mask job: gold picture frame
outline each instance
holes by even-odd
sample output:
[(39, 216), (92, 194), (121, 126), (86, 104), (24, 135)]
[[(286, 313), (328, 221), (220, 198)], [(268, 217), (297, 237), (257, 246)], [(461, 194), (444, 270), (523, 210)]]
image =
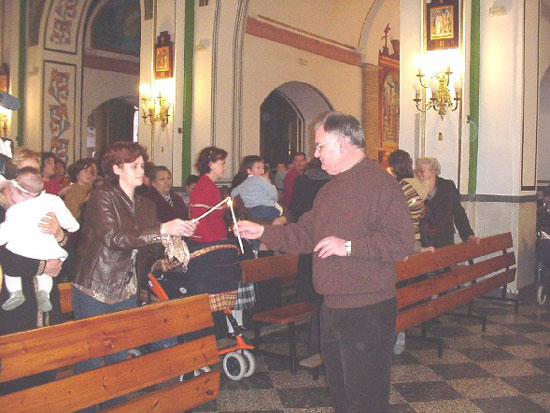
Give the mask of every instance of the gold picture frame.
[(173, 44), (170, 40), (170, 36), (168, 32), (164, 30), (157, 38), (157, 42), (155, 46), (155, 79), (173, 78)]
[(441, 50), (459, 48), (460, 19), (459, 16), (460, 0), (432, 0), (431, 3), (426, 4), (425, 22), (426, 36), (426, 50)]

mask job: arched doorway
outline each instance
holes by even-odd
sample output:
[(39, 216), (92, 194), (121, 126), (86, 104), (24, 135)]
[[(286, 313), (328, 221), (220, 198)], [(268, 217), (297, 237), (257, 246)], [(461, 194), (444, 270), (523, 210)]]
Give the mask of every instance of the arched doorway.
[(136, 102), (130, 102), (123, 98), (116, 98), (106, 101), (91, 112), (87, 119), (86, 136), (86, 157), (99, 157), (104, 154), (107, 147), (114, 142), (123, 141), (137, 141)]
[(136, 141), (137, 129), (135, 118), (138, 102), (139, 67), (141, 40), (141, 23), (140, 0), (94, 0), (86, 15), (83, 53), (82, 58), (83, 65), (82, 84), (82, 139), (79, 156), (101, 156), (110, 143), (118, 141)]
[(260, 107), (260, 155), (273, 165), (279, 162), (289, 162), (293, 153), (297, 151), (303, 151), (309, 156), (313, 156), (314, 148), (313, 128), (315, 121), (323, 113), (334, 109), (326, 97), (317, 88), (302, 82), (292, 81), (279, 86), (268, 95)]

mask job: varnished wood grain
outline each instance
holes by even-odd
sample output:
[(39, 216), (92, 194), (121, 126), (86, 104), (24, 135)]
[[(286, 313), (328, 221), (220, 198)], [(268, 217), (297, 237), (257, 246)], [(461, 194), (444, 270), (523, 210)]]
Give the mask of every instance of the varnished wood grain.
[(219, 393), (219, 389), (220, 371), (212, 371), (185, 382), (174, 384), (150, 394), (134, 398), (125, 403), (106, 410), (102, 410), (102, 412), (116, 413), (123, 413), (127, 412), (138, 413), (158, 412), (159, 413), (171, 413), (175, 411), (179, 411), (183, 412), (203, 404), (218, 397)]
[(260, 258), (255, 260), (246, 260), (241, 262), (242, 270), (242, 278), (243, 282), (258, 282), (276, 278), (281, 278), (292, 279), (296, 277), (298, 261), (298, 255), (294, 254), (285, 254), (276, 256)]
[(8, 335), (0, 336), (0, 359), (1, 363), (0, 378), (1, 382), (77, 363), (81, 361), (114, 353), (212, 326), (212, 318), (207, 294), (197, 296), (148, 305), (143, 307), (85, 319), (68, 322), (53, 326)]
[[(212, 335), (187, 343), (183, 344), (87, 372), (18, 392), (6, 395), (0, 398), (0, 411), (21, 412), (37, 411), (50, 412), (60, 412), (77, 410), (157, 384), (207, 365), (212, 365), (219, 361), (215, 339)], [(178, 405), (172, 405), (174, 411), (182, 411)], [(209, 383), (209, 389), (218, 382)]]

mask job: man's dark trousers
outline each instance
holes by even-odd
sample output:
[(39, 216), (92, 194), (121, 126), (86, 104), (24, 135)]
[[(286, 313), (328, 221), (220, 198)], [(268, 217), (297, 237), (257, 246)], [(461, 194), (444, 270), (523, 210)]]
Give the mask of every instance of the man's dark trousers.
[(385, 412), (389, 410), (389, 397), (393, 343), (395, 331), (396, 309), (396, 300), (392, 299), (363, 307), (344, 309), (331, 309), (323, 305), (321, 312), (321, 343), (323, 359), (328, 379), (332, 403), (338, 413), (350, 413)]

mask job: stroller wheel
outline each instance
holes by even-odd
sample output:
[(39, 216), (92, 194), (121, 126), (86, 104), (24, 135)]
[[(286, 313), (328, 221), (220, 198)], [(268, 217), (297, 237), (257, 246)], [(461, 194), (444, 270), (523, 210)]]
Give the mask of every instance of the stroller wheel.
[(544, 285), (540, 285), (538, 288), (537, 293), (537, 299), (538, 303), (542, 305), (543, 304), (546, 302), (547, 295), (547, 291)]
[(234, 352), (230, 352), (225, 355), (223, 361), (223, 369), (225, 373), (229, 379), (237, 381), (243, 378), (247, 370), (247, 364), (244, 358), (241, 354)]
[(242, 355), (246, 362), (247, 368), (244, 377), (250, 377), (255, 371), (256, 365), (255, 358), (253, 354), (253, 353), (248, 350), (244, 349), (246, 350), (242, 350)]

